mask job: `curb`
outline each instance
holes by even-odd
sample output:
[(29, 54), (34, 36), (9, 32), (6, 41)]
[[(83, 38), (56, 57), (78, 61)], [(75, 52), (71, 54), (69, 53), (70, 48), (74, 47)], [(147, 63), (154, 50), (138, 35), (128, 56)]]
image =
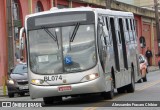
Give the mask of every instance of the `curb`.
[(158, 68), (154, 69), (148, 71), (150, 72), (159, 71), (160, 69)]
[(7, 97), (7, 95), (0, 95), (0, 99), (2, 97)]
[(153, 71), (149, 71), (149, 72), (160, 71), (158, 70), (151, 70)]
[(3, 92), (1, 92), (2, 91), (4, 90), (0, 90), (0, 96), (1, 97), (6, 97), (7, 95), (8, 94), (4, 95)]

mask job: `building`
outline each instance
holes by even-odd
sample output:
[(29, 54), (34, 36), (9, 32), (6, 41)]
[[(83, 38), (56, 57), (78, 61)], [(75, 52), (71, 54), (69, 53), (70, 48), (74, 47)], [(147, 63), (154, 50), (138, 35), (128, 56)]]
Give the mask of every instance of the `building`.
[(128, 4), (133, 4), (134, 5), (135, 0), (115, 0), (121, 2)]
[(7, 73), (8, 61), (8, 57), (7, 57), (8, 55), (8, 51), (7, 46), (8, 42), (7, 38), (8, 38), (7, 34), (7, 30), (6, 30), (7, 28), (6, 23), (7, 25), (6, 16), (6, 1), (4, 0), (0, 0), (0, 84), (1, 86), (3, 81), (4, 81), (5, 76)]
[[(152, 9), (153, 11), (154, 7), (154, 0), (115, 0), (117, 1), (129, 4), (140, 7), (150, 9)], [(160, 5), (160, 1), (158, 0), (157, 1)], [(159, 5), (159, 7), (160, 7), (160, 6)]]
[[(0, 71), (0, 86), (6, 82), (4, 82), (8, 75), (9, 69), (15, 65), (18, 61), (20, 57), (20, 56), (24, 56), (26, 59), (26, 51), (21, 51), (20, 52), (18, 42), (19, 44), (19, 32), (20, 28), (24, 26), (24, 21), (25, 17), (27, 14), (36, 13), (42, 11), (48, 10), (52, 7), (65, 8), (73, 7), (86, 6), (102, 8), (106, 8), (105, 1), (103, 0), (0, 0)], [(158, 52), (158, 48), (157, 39), (155, 32), (155, 23), (154, 18), (155, 20), (155, 14), (153, 11), (140, 8), (136, 6), (125, 4), (117, 1), (113, 1), (111, 7), (112, 9), (125, 11), (129, 11), (134, 13), (136, 21), (137, 37), (138, 35), (137, 40), (139, 45), (139, 49), (140, 53), (144, 54), (146, 50), (146, 48), (141, 48), (140, 46), (139, 39), (142, 35), (145, 38), (147, 47), (151, 48), (153, 52), (154, 55)], [(152, 65), (157, 65), (157, 58), (154, 56), (152, 59)], [(130, 2), (133, 2), (133, 0), (130, 0)]]

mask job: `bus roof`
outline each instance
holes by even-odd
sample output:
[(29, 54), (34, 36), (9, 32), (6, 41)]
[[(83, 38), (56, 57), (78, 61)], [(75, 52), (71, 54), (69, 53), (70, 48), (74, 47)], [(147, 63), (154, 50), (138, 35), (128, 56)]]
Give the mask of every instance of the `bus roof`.
[(113, 16), (128, 16), (133, 17), (133, 13), (129, 12), (118, 11), (107, 9), (98, 8), (84, 7), (69, 8), (67, 8), (59, 9), (54, 7), (50, 9), (51, 10), (36, 13), (32, 14), (26, 16), (26, 18), (37, 16), (42, 15), (54, 13), (69, 12), (71, 12), (78, 11), (76, 12), (81, 11), (92, 11), (98, 14), (98, 13), (101, 14), (105, 14)]

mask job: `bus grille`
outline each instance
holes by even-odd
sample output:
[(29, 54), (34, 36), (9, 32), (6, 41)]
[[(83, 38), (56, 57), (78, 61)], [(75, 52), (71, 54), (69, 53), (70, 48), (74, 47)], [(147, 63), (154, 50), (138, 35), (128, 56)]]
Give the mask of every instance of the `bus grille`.
[(21, 82), (16, 82), (20, 85), (24, 85), (28, 84), (28, 81), (25, 81)]

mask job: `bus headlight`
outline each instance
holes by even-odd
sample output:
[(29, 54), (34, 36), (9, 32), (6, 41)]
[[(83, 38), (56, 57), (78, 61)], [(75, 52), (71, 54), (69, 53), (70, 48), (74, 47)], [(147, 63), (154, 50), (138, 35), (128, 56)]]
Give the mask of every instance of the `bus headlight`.
[(43, 85), (44, 81), (45, 80), (37, 79), (32, 79), (31, 82), (32, 84), (39, 85)]
[(14, 81), (11, 79), (9, 79), (8, 82), (10, 84), (14, 84)]
[(88, 75), (84, 77), (81, 81), (82, 82), (93, 80), (98, 78), (99, 76), (99, 74), (98, 73), (95, 73)]

